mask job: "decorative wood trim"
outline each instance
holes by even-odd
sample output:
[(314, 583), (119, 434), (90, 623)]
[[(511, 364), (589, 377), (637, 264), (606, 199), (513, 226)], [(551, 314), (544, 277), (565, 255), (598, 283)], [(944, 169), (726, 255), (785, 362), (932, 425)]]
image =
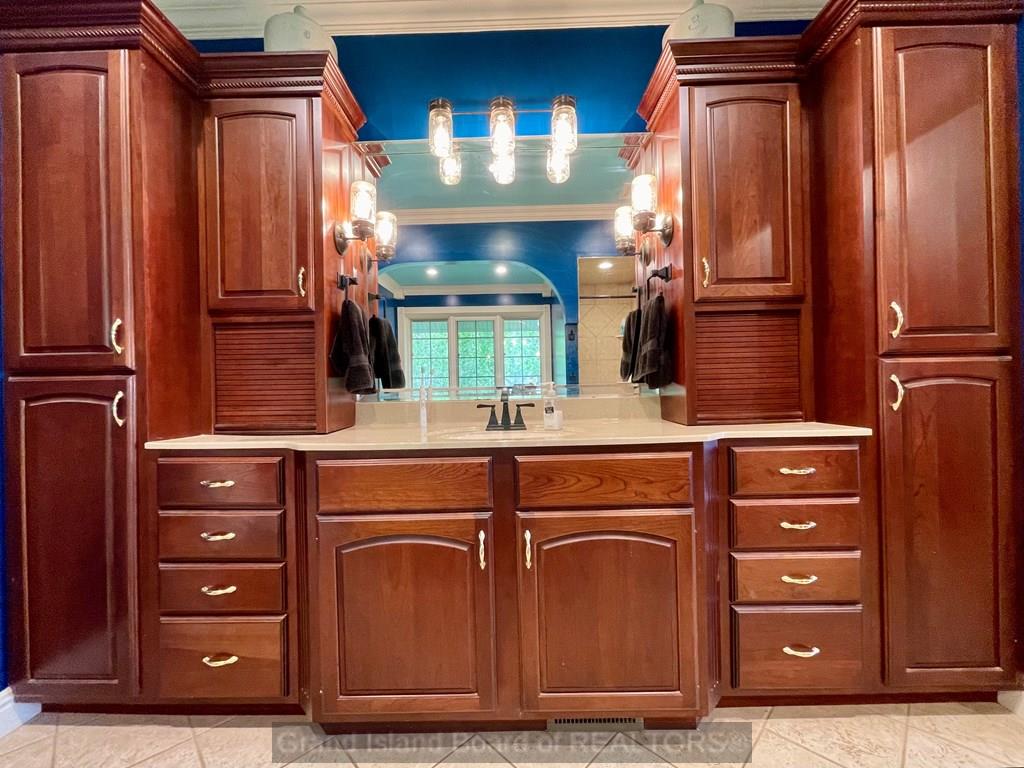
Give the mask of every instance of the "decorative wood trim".
[(425, 224), (456, 224), (513, 222), (603, 220), (611, 221), (618, 203), (600, 204), (516, 206), (484, 206), (419, 209), (397, 209), (393, 211), (402, 225)]

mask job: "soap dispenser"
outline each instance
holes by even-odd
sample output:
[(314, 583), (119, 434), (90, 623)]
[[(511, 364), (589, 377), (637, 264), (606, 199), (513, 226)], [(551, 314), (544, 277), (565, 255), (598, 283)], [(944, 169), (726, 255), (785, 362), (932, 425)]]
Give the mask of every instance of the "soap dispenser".
[(545, 386), (543, 394), (543, 421), (544, 429), (549, 430), (557, 430), (561, 428), (562, 424), (562, 412), (556, 408), (556, 392), (553, 382), (547, 382)]

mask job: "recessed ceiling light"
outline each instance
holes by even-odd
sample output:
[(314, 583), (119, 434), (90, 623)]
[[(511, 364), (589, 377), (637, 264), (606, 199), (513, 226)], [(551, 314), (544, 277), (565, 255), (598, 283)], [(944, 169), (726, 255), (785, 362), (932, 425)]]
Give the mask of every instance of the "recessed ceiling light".
[(500, 264), (494, 268), (495, 274), (502, 276), (508, 274), (508, 269), (506, 265)]
[(605, 260), (606, 261), (602, 261), (597, 265), (599, 269), (604, 270), (608, 270), (613, 268), (613, 263), (609, 261)]
[(436, 277), (439, 273), (437, 269), (433, 267), (428, 267), (426, 270), (426, 274), (430, 277)]

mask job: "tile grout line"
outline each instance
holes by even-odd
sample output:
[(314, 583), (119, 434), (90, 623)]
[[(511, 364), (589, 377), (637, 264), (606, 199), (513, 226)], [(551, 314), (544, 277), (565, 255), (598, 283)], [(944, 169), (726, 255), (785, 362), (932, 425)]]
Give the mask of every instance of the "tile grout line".
[[(436, 768), (455, 752), (470, 741), (473, 737), (475, 733), (469, 732), (465, 740), (461, 742), (443, 756), (440, 760), (433, 764), (432, 768)], [(358, 763), (353, 762), (358, 768)]]
[(607, 747), (611, 742), (614, 738), (614, 732), (611, 732), (607, 740), (600, 748), (594, 756), (594, 757), (590, 759), (584, 768), (590, 768), (594, 762)]
[(207, 768), (200, 749), (195, 728), (192, 724), (191, 716), (188, 720), (191, 733), (191, 738), (196, 755), (200, 768)]
[(908, 718), (908, 734), (910, 728), (916, 732), (948, 742), (962, 749), (984, 758), (1001, 763), (1006, 762), (1002, 757), (997, 757), (992, 754), (987, 753), (973, 747), (968, 746), (940, 731), (931, 731), (911, 725)]
[[(837, 768), (858, 768), (858, 766), (849, 766), (838, 762), (804, 745), (773, 730), (772, 732), (773, 736), (798, 747), (824, 760)], [(768, 729), (767, 722), (764, 729)]]
[(909, 703), (905, 705), (905, 719), (903, 733), (903, 739), (901, 757), (899, 768), (905, 768), (907, 759), (909, 743), (910, 717), (910, 705)]

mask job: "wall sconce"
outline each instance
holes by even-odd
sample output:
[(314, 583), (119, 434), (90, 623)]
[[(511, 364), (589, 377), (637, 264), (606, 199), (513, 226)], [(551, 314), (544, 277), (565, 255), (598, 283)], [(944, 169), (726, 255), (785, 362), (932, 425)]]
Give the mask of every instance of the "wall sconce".
[(376, 210), (376, 188), (372, 183), (362, 180), (352, 182), (350, 189), (350, 220), (335, 222), (334, 239), (337, 252), (343, 255), (352, 241), (365, 241), (371, 238), (376, 238), (376, 258), (385, 262), (394, 256), (397, 239), (397, 220), (393, 213)]
[(633, 213), (631, 205), (617, 207), (614, 216), (614, 234), (616, 249), (624, 256), (636, 256), (636, 244), (635, 231), (633, 227)]
[(376, 223), (376, 257), (378, 261), (388, 261), (395, 256), (398, 230), (397, 219), (392, 212), (382, 211), (377, 214)]
[(666, 247), (672, 242), (674, 231), (673, 219), (671, 214), (661, 214), (657, 212), (658, 203), (657, 178), (652, 174), (642, 174), (634, 178), (631, 184), (632, 220), (633, 228), (639, 233), (659, 233), (663, 243)]

